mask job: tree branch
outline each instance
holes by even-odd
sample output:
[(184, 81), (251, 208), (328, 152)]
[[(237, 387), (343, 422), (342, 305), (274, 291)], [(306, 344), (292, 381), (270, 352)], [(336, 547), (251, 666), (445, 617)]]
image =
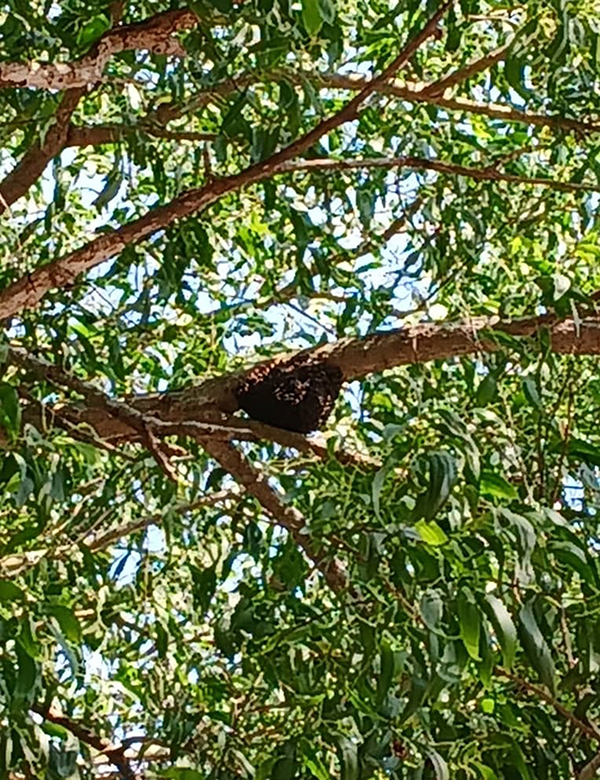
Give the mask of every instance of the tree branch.
[(489, 53), (483, 57), (469, 64), (463, 68), (455, 71), (440, 79), (425, 86), (421, 91), (425, 96), (432, 97), (436, 97), (441, 95), (447, 90), (488, 69), (500, 61), (504, 59), (513, 42), (511, 42)]
[(0, 87), (25, 87), (56, 90), (84, 87), (101, 79), (104, 68), (111, 56), (128, 50), (145, 49), (158, 54), (182, 56), (186, 53), (177, 41), (170, 40), (175, 32), (196, 27), (198, 20), (196, 14), (187, 8), (159, 13), (149, 19), (116, 28), (105, 34), (91, 55), (75, 62), (41, 64), (36, 62), (20, 63), (3, 63), (0, 67)]
[[(339, 367), (346, 382), (391, 368), (477, 353), (492, 352), (499, 348), (494, 334), (504, 334), (517, 338), (536, 338), (544, 328), (550, 332), (550, 348), (557, 354), (600, 355), (600, 315), (586, 317), (576, 323), (571, 318), (560, 321), (553, 315), (504, 322), (497, 317), (477, 318), (467, 323), (425, 324), (370, 335), (363, 338), (348, 338), (302, 351)], [(234, 390), (248, 369), (213, 378), (177, 391), (127, 398), (127, 405), (151, 418), (160, 426), (160, 421), (189, 425), (191, 434), (217, 435), (221, 439), (266, 438), (286, 446), (303, 449), (295, 434), (248, 420), (238, 420), (239, 426), (229, 418), (222, 418), (214, 408), (228, 415), (240, 409)], [(130, 440), (136, 436), (136, 430), (121, 419), (115, 418), (96, 408), (65, 407), (61, 407), (61, 415), (66, 415), (73, 425), (90, 425), (101, 439), (116, 441)], [(298, 353), (286, 353), (263, 363), (285, 362)], [(172, 432), (181, 431), (181, 435), (190, 435), (185, 429), (173, 427)], [(211, 430), (209, 423), (219, 426)]]
[(475, 168), (442, 161), (407, 156), (390, 158), (385, 157), (379, 158), (348, 160), (314, 159), (288, 163), (285, 168), (286, 172), (296, 171), (329, 170), (337, 171), (363, 169), (382, 168), (407, 168), (413, 170), (430, 170), (445, 174), (459, 175), (478, 180), (503, 181), (515, 184), (537, 185), (544, 186), (561, 191), (573, 192), (590, 191), (600, 191), (600, 185), (582, 182), (561, 182), (551, 178), (529, 177), (506, 174), (491, 166), (484, 168)]
[(320, 551), (316, 549), (313, 541), (309, 535), (305, 519), (299, 511), (292, 507), (283, 503), (282, 499), (268, 483), (266, 477), (254, 469), (235, 447), (229, 443), (212, 439), (204, 439), (202, 443), (207, 452), (251, 494), (277, 523), (288, 530), (295, 543), (301, 548), (322, 574), (333, 591), (339, 593), (347, 588), (347, 573), (341, 562), (335, 559), (330, 559)]
[(115, 400), (106, 395), (103, 391), (65, 371), (58, 366), (31, 355), (19, 347), (11, 347), (8, 351), (8, 357), (10, 361), (57, 385), (69, 388), (84, 397), (88, 405), (94, 406), (120, 420), (138, 432), (142, 441), (151, 453), (168, 478), (177, 482), (177, 476), (170, 464), (167, 454), (156, 439), (151, 419), (122, 401)]
[(512, 681), (519, 687), (533, 694), (538, 698), (551, 706), (578, 731), (588, 739), (595, 741), (600, 743), (600, 735), (590, 726), (579, 719), (544, 688), (534, 684), (507, 670), (500, 667), (495, 667), (495, 673)]
[(53, 708), (34, 704), (32, 710), (47, 720), (64, 728), (74, 735), (78, 740), (102, 753), (119, 771), (125, 780), (135, 780), (136, 775), (129, 761), (125, 756), (125, 748), (121, 746), (116, 746), (107, 739), (96, 734), (92, 730), (69, 717), (62, 715)]
[(170, 512), (178, 514), (183, 514), (220, 503), (230, 498), (239, 498), (239, 492), (235, 489), (228, 489), (205, 495), (193, 502), (178, 504), (171, 508), (167, 507), (158, 512), (130, 522), (123, 525), (110, 528), (102, 532), (87, 532), (84, 539), (56, 546), (31, 550), (21, 553), (14, 553), (0, 558), (0, 576), (7, 578), (20, 576), (35, 566), (41, 560), (62, 560), (76, 553), (81, 544), (92, 552), (104, 550), (120, 540), (145, 529), (152, 525), (160, 526), (164, 523), (165, 515)]
[(354, 118), (366, 99), (409, 60), (422, 43), (433, 34), (439, 21), (455, 0), (447, 0), (425, 25), (421, 31), (407, 43), (401, 52), (381, 74), (364, 85), (360, 92), (339, 111), (285, 148), (270, 157), (251, 166), (238, 174), (210, 182), (202, 188), (189, 191), (168, 204), (155, 208), (142, 217), (110, 233), (99, 236), (83, 247), (58, 260), (40, 268), (13, 283), (0, 294), (0, 318), (11, 317), (24, 308), (31, 308), (38, 303), (48, 290), (71, 283), (79, 274), (95, 266), (119, 252), (129, 244), (139, 241), (168, 226), (177, 219), (201, 211), (226, 194), (274, 175), (290, 160), (308, 150), (317, 140), (337, 127)]
[(598, 753), (580, 770), (577, 776), (577, 780), (591, 780), (595, 777), (597, 772), (600, 768), (600, 753)]
[(67, 141), (71, 118), (85, 90), (80, 88), (73, 88), (65, 92), (58, 107), (53, 124), (49, 129), (43, 141), (36, 141), (27, 151), (19, 162), (0, 184), (0, 214), (26, 193), (42, 174), (48, 162), (61, 152)]
[[(531, 113), (500, 104), (481, 103), (467, 98), (448, 98), (441, 95), (429, 95), (426, 90), (428, 85), (406, 84), (396, 81), (391, 81), (378, 88), (381, 93), (393, 95), (410, 102), (423, 102), (436, 105), (443, 108), (488, 116), (490, 118), (570, 131), (585, 135), (600, 132), (600, 124), (596, 122), (588, 122), (562, 117)], [(355, 74), (348, 75), (332, 74), (324, 74), (316, 77), (317, 81), (326, 86), (354, 91), (369, 83), (363, 75)], [(298, 73), (297, 78), (302, 76)]]
[(198, 142), (214, 140), (217, 136), (213, 133), (208, 133), (188, 131), (173, 131), (154, 125), (140, 124), (130, 125), (119, 124), (109, 125), (70, 126), (64, 146), (76, 147), (91, 146), (113, 143), (135, 133), (169, 140)]

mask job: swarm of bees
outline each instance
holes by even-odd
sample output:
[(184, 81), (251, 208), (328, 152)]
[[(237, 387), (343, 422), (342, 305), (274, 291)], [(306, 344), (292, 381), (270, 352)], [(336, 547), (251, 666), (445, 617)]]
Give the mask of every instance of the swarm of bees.
[(339, 368), (324, 361), (299, 355), (285, 363), (272, 365), (258, 365), (247, 374), (237, 387), (236, 394), (240, 407), (246, 411), (251, 418), (286, 430), (307, 433), (321, 428), (329, 417), (341, 388), (343, 376)]

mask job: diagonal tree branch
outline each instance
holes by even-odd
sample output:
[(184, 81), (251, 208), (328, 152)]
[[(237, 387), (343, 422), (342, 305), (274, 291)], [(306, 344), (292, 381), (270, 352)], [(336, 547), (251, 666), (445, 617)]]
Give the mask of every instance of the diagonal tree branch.
[(497, 666), (494, 671), (498, 675), (507, 678), (523, 689), (533, 694), (539, 699), (550, 705), (579, 732), (588, 739), (600, 743), (600, 734), (593, 728), (576, 717), (577, 716), (563, 705), (543, 687), (536, 685), (505, 669)]
[(503, 60), (514, 42), (512, 41), (507, 44), (496, 49), (483, 57), (424, 87), (421, 91), (423, 95), (430, 97), (436, 97), (443, 94), (447, 90), (488, 69), (497, 63)]
[(0, 65), (0, 87), (25, 87), (58, 90), (70, 88), (81, 88), (97, 82), (102, 76), (104, 68), (111, 56), (128, 50), (145, 49), (160, 54), (183, 56), (185, 52), (176, 40), (172, 40), (173, 33), (195, 27), (199, 21), (196, 14), (187, 8), (159, 13), (146, 20), (115, 28), (104, 35), (92, 54), (75, 62), (43, 64), (33, 62), (27, 63), (4, 63)]
[(79, 274), (118, 253), (130, 243), (137, 242), (168, 226), (177, 219), (201, 211), (224, 195), (273, 175), (288, 161), (308, 150), (321, 137), (348, 121), (353, 119), (366, 100), (401, 67), (406, 64), (418, 48), (435, 32), (439, 21), (455, 0), (447, 0), (429, 20), (418, 34), (408, 42), (401, 52), (381, 74), (367, 83), (341, 110), (271, 157), (252, 165), (241, 173), (211, 182), (199, 189), (191, 190), (168, 204), (155, 208), (142, 217), (110, 233), (99, 236), (80, 249), (31, 273), (15, 282), (0, 294), (0, 318), (15, 316), (21, 309), (35, 306), (48, 290), (71, 283)]
[(62, 151), (66, 144), (69, 131), (71, 118), (85, 90), (81, 88), (74, 88), (66, 91), (63, 95), (55, 116), (54, 122), (48, 131), (43, 141), (36, 141), (27, 151), (19, 162), (0, 184), (0, 215), (17, 200), (22, 197), (41, 175), (49, 161)]
[(81, 742), (93, 748), (103, 754), (119, 771), (125, 780), (135, 780), (136, 774), (125, 754), (125, 747), (113, 744), (109, 740), (94, 733), (88, 726), (60, 713), (54, 708), (34, 704), (32, 710), (48, 721), (61, 726), (71, 733)]
[(231, 499), (239, 499), (240, 495), (237, 489), (232, 488), (205, 495), (193, 502), (179, 504), (121, 525), (110, 527), (103, 532), (94, 531), (86, 533), (83, 539), (73, 542), (15, 553), (0, 558), (0, 577), (11, 578), (22, 575), (34, 567), (41, 560), (62, 560), (72, 555), (82, 546), (94, 552), (106, 549), (120, 540), (145, 529), (152, 525), (160, 525), (164, 522), (166, 514), (171, 512), (180, 515), (195, 511), (202, 508), (216, 505)]
[(139, 434), (142, 442), (146, 446), (169, 479), (177, 482), (177, 477), (170, 463), (164, 447), (160, 445), (156, 438), (151, 419), (124, 402), (113, 399), (106, 395), (103, 391), (67, 372), (58, 366), (31, 355), (21, 348), (13, 347), (8, 349), (8, 356), (10, 361), (57, 385), (69, 388), (84, 397), (88, 405), (94, 406), (127, 424)]
[(247, 492), (254, 496), (273, 519), (288, 531), (296, 544), (301, 548), (322, 574), (333, 591), (339, 593), (345, 590), (348, 584), (346, 570), (341, 562), (326, 555), (323, 551), (317, 550), (308, 532), (305, 519), (299, 511), (292, 507), (283, 503), (282, 498), (268, 483), (266, 477), (254, 469), (235, 447), (229, 443), (212, 439), (204, 439), (202, 443), (208, 453), (245, 488)]
[(597, 776), (597, 772), (600, 768), (600, 753), (597, 753), (579, 772), (577, 776), (577, 780), (591, 780)]

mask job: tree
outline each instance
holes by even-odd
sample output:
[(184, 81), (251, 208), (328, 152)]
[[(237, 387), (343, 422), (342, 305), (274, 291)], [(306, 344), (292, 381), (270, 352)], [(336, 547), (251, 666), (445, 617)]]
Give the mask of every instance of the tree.
[[(6, 325), (1, 348), (0, 775), (7, 778), (364, 779), (590, 780), (600, 766), (600, 568), (598, 556), (600, 349), (598, 207), (600, 187), (600, 32), (595, 4), (563, 0), (512, 5), (491, 0), (373, 2), (365, 0), (197, 0), (177, 9), (160, 2), (11, 2), (0, 15), (0, 90), (4, 135), (0, 190), (0, 309)], [(307, 435), (251, 419), (240, 410), (240, 383), (254, 371), (300, 364), (330, 365), (346, 384), (321, 432)]]

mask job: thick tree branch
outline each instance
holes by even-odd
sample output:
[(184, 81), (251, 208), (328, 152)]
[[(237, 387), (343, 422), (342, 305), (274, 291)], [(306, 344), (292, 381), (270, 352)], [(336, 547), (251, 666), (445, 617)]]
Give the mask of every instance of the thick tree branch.
[[(600, 316), (589, 316), (575, 323), (571, 318), (559, 322), (553, 314), (543, 316), (512, 321), (502, 321), (496, 317), (474, 319), (469, 323), (425, 324), (371, 335), (364, 338), (349, 338), (303, 351), (339, 367), (346, 382), (399, 366), (498, 350), (495, 334), (523, 338), (535, 338), (544, 328), (549, 331), (551, 348), (556, 354), (600, 355)], [(234, 390), (246, 372), (242, 371), (210, 379), (198, 385), (171, 392), (127, 398), (127, 405), (155, 421), (158, 429), (161, 421), (180, 424), (181, 428), (162, 426), (162, 433), (215, 436), (220, 439), (268, 439), (290, 447), (305, 449), (296, 434), (245, 420), (235, 421), (219, 413), (231, 414), (240, 408)], [(83, 408), (61, 407), (61, 415), (67, 415), (72, 425), (90, 426), (101, 439), (120, 441), (136, 439), (137, 431), (124, 420), (107, 415), (100, 409), (91, 407)], [(263, 362), (268, 363), (290, 360), (291, 352)], [(352, 465), (367, 465), (354, 461)]]
[[(576, 323), (571, 318), (558, 323), (553, 315), (543, 315), (539, 317), (512, 321), (503, 321), (496, 317), (475, 319), (468, 323), (426, 324), (371, 335), (364, 338), (343, 339), (303, 352), (323, 359), (341, 368), (345, 382), (394, 367), (496, 350), (498, 346), (493, 334), (505, 334), (518, 338), (536, 337), (544, 328), (549, 330), (551, 350), (559, 354), (600, 355), (600, 317), (590, 317)], [(130, 402), (134, 407), (153, 412), (163, 419), (191, 419), (209, 405), (216, 406), (226, 412), (234, 412), (239, 408), (234, 390), (244, 372), (216, 378), (174, 393), (141, 397)], [(291, 355), (287, 353), (276, 360), (287, 361)], [(273, 359), (263, 362), (271, 363)]]
[(53, 123), (42, 142), (38, 141), (33, 144), (15, 167), (0, 184), (0, 214), (28, 191), (41, 175), (49, 161), (62, 151), (67, 141), (71, 117), (77, 106), (85, 90), (80, 88), (74, 88), (66, 91), (63, 95)]
[(80, 249), (35, 271), (13, 283), (0, 294), (0, 318), (12, 317), (23, 309), (35, 306), (48, 290), (71, 283), (79, 274), (95, 266), (119, 252), (129, 244), (137, 242), (168, 226), (177, 219), (199, 212), (226, 194), (274, 175), (290, 160), (305, 152), (321, 137), (348, 121), (353, 120), (367, 99), (408, 61), (425, 40), (435, 32), (439, 21), (455, 0), (447, 0), (425, 25), (421, 31), (407, 43), (401, 52), (381, 74), (369, 82), (337, 113), (323, 121), (310, 131), (271, 157), (255, 164), (238, 174), (209, 183), (202, 188), (190, 191), (166, 205), (157, 207), (142, 217), (110, 233), (101, 235)]
[(583, 183), (561, 182), (543, 178), (529, 178), (502, 173), (494, 168), (477, 169), (445, 162), (411, 157), (393, 158), (378, 158), (373, 160), (355, 161), (311, 160), (298, 163), (282, 160), (278, 153), (279, 162), (255, 165), (238, 174), (211, 182), (200, 189), (192, 190), (167, 204), (156, 208), (144, 216), (110, 233), (104, 234), (66, 256), (34, 271), (26, 277), (22, 277), (0, 293), (0, 319), (12, 317), (25, 308), (34, 307), (49, 290), (72, 283), (79, 275), (116, 254), (130, 244), (139, 241), (168, 226), (178, 219), (203, 210), (227, 194), (274, 175), (303, 170), (334, 170), (402, 166), (413, 169), (434, 170), (445, 174), (469, 176), (476, 179), (545, 186), (564, 191), (600, 191), (600, 187)]
[(158, 54), (183, 56), (185, 52), (177, 41), (172, 39), (173, 34), (179, 31), (195, 27), (198, 22), (196, 14), (187, 8), (159, 13), (146, 20), (119, 27), (106, 33), (91, 55), (75, 62), (41, 64), (36, 62), (22, 63), (3, 63), (0, 67), (0, 87), (28, 87), (57, 90), (83, 87), (95, 83), (102, 78), (104, 68), (111, 56), (128, 50), (143, 49), (152, 51)]

